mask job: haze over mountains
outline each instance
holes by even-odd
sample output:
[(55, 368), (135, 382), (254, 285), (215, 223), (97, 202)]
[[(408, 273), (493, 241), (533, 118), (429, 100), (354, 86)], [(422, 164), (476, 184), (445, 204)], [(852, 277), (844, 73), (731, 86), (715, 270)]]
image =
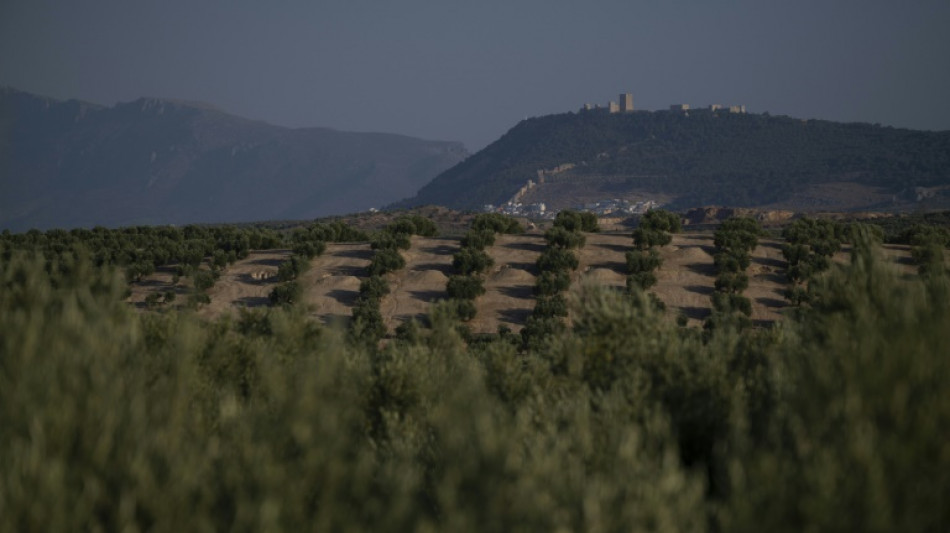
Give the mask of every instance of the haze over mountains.
[(288, 129), (231, 115), (208, 105), (169, 100), (144, 98), (107, 107), (72, 100), (59, 101), (7, 88), (0, 88), (0, 228), (15, 231), (61, 227), (302, 219), (366, 210), (410, 196), (436, 175), (468, 156), (461, 143), (423, 140), (394, 134), (342, 132), (323, 128)]
[(34, 228), (307, 219), (383, 207), (434, 205), (473, 210), (514, 199), (561, 208), (604, 199), (653, 200), (672, 210), (711, 205), (806, 211), (882, 210), (899, 211), (950, 208), (950, 133), (908, 130), (872, 125), (709, 110), (610, 112), (596, 110), (543, 116), (522, 121), (495, 142), (470, 157), (460, 143), (422, 140), (394, 134), (350, 133), (321, 128), (290, 129), (234, 116), (204, 104), (145, 98), (108, 107), (71, 100), (62, 102), (6, 88), (0, 90), (0, 229), (19, 231)]

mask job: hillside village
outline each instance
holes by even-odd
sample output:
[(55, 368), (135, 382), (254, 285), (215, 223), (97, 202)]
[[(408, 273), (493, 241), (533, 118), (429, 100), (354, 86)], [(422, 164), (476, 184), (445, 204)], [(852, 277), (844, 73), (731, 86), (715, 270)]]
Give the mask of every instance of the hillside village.
[[(587, 203), (573, 205), (569, 209), (585, 212), (591, 212), (600, 217), (611, 217), (643, 214), (651, 209), (659, 207), (656, 201), (650, 200), (632, 202), (627, 200), (614, 198)], [(553, 220), (561, 209), (548, 209), (546, 203), (542, 202), (525, 203), (517, 202), (508, 202), (502, 205), (484, 204), (482, 211), (499, 213), (511, 216), (539, 219)]]

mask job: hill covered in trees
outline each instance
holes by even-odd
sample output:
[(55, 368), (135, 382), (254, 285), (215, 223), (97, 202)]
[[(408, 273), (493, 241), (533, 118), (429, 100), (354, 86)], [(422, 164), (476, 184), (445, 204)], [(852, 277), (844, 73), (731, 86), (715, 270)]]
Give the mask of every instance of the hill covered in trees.
[(323, 128), (290, 129), (234, 116), (204, 104), (146, 98), (107, 107), (72, 100), (59, 101), (7, 88), (0, 88), (0, 229), (20, 231), (32, 228), (214, 222), (236, 222), (275, 219), (300, 219), (362, 211), (406, 197), (467, 154), (460, 143), (428, 141), (392, 134), (342, 132)]
[(687, 113), (667, 111), (610, 114), (599, 111), (560, 114), (528, 119), (518, 124), (496, 142), (437, 177), (401, 206), (437, 204), (455, 208), (478, 208), (485, 204), (499, 204), (508, 200), (530, 180), (539, 181), (539, 171), (544, 170), (543, 182), (532, 194), (532, 199), (558, 204), (586, 198), (661, 198), (673, 208), (713, 205), (835, 211), (861, 209), (901, 210), (947, 206), (950, 200), (950, 132), (925, 132), (859, 123), (842, 123), (758, 114), (737, 114), (697, 110)]

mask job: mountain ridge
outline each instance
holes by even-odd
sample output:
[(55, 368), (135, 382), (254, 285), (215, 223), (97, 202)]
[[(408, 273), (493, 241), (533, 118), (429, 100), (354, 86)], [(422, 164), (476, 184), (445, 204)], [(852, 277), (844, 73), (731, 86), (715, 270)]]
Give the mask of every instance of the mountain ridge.
[(77, 100), (57, 100), (7, 88), (0, 89), (0, 228), (16, 229), (110, 225), (225, 222), (318, 217), (365, 210), (409, 196), (438, 173), (463, 159), (468, 154), (460, 142), (422, 140), (399, 134), (346, 132), (323, 127), (289, 128), (230, 114), (212, 105), (145, 97), (108, 107)]

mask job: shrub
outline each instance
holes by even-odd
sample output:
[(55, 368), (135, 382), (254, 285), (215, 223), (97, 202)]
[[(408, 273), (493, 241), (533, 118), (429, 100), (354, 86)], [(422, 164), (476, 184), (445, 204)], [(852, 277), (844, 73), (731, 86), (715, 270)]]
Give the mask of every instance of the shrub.
[(395, 250), (399, 249), (408, 250), (411, 246), (410, 234), (403, 232), (391, 232), (385, 231), (375, 234), (372, 238), (370, 247), (374, 250)]
[(584, 235), (576, 231), (571, 231), (559, 226), (554, 226), (545, 232), (544, 237), (548, 246), (557, 247), (568, 249), (582, 248), (586, 241)]
[[(746, 236), (747, 240), (749, 235), (758, 236), (762, 234), (762, 228), (760, 223), (752, 217), (738, 217), (734, 216), (722, 222), (718, 229), (723, 232), (738, 233)], [(751, 240), (746, 241), (748, 249), (754, 249), (757, 241)]]
[(269, 299), (272, 305), (278, 306), (279, 305), (285, 306), (295, 304), (300, 301), (302, 294), (302, 289), (298, 282), (294, 281), (288, 281), (277, 285), (269, 294)]
[(671, 235), (666, 232), (642, 228), (636, 228), (632, 234), (635, 247), (639, 250), (645, 250), (657, 246), (664, 246), (668, 244), (672, 241)]
[(291, 281), (296, 279), (310, 268), (310, 260), (302, 256), (295, 255), (291, 255), (289, 259), (278, 266), (278, 271), (277, 276), (278, 280), (282, 282)]
[(638, 228), (649, 231), (664, 233), (679, 233), (681, 230), (681, 218), (677, 214), (661, 209), (655, 209), (649, 211), (642, 216), (639, 222)]
[(733, 293), (740, 293), (747, 289), (749, 281), (748, 276), (743, 272), (720, 272), (715, 281), (715, 290), (720, 292)]
[(368, 235), (363, 231), (339, 221), (334, 221), (328, 224), (320, 223), (314, 223), (308, 229), (308, 238), (315, 241), (334, 242), (364, 242), (370, 239)]
[(540, 273), (536, 279), (534, 290), (535, 294), (539, 296), (552, 296), (557, 294), (562, 291), (566, 290), (570, 285), (571, 281), (570, 275), (567, 271), (561, 270), (555, 271), (545, 271)]
[(212, 272), (205, 270), (199, 270), (194, 273), (193, 278), (194, 289), (198, 292), (203, 292), (214, 286), (215, 278)]
[(558, 212), (554, 221), (554, 227), (560, 227), (568, 231), (583, 232), (597, 232), (599, 229), (597, 218), (593, 213), (587, 212), (580, 212), (568, 209)]
[(362, 299), (371, 299), (380, 300), (390, 292), (389, 284), (386, 280), (378, 275), (373, 275), (361, 281), (359, 288), (359, 294)]
[(493, 259), (483, 251), (472, 248), (463, 248), (454, 255), (452, 264), (457, 273), (464, 275), (470, 275), (482, 272), (491, 267), (494, 263)]
[(369, 276), (380, 276), (387, 273), (399, 270), (405, 267), (405, 259), (394, 249), (379, 249), (374, 255), (368, 268)]
[(549, 248), (544, 250), (536, 263), (537, 267), (541, 272), (550, 271), (566, 271), (578, 269), (579, 261), (575, 254), (568, 250), (561, 248)]
[(648, 289), (657, 283), (657, 279), (656, 274), (652, 271), (640, 271), (628, 275), (626, 281), (627, 292), (632, 292), (636, 290), (642, 291)]
[(715, 292), (711, 298), (714, 311), (723, 314), (727, 314), (734, 311), (738, 311), (747, 316), (751, 316), (751, 303), (749, 299), (737, 293)]
[(322, 241), (304, 241), (296, 243), (292, 249), (293, 254), (307, 259), (311, 259), (324, 253), (326, 249), (326, 244)]
[(377, 342), (386, 335), (387, 331), (379, 306), (379, 300), (371, 298), (359, 298), (353, 308), (349, 331), (349, 337), (353, 343), (375, 349)]
[(523, 346), (529, 350), (539, 350), (546, 342), (550, 342), (556, 335), (567, 330), (561, 318), (557, 317), (537, 316), (533, 314), (528, 317), (521, 333)]
[(450, 301), (451, 308), (454, 312), (456, 317), (463, 322), (467, 322), (473, 319), (477, 315), (477, 310), (473, 300), (469, 299), (454, 299)]
[(471, 229), (465, 234), (461, 240), (461, 246), (464, 248), (471, 248), (481, 250), (494, 244), (495, 240), (495, 232), (490, 229)]
[(627, 268), (630, 273), (640, 273), (651, 272), (659, 268), (662, 264), (662, 260), (656, 250), (650, 249), (645, 251), (637, 250), (629, 251), (624, 255), (626, 256)]
[(723, 230), (721, 229), (715, 232), (714, 240), (714, 244), (717, 249), (737, 253), (747, 253), (755, 249), (757, 245), (758, 238), (756, 234), (745, 232)]
[(471, 224), (471, 230), (489, 230), (494, 233), (509, 234), (517, 234), (525, 232), (523, 226), (516, 220), (508, 216), (497, 213), (484, 213), (476, 215)]
[(563, 295), (559, 294), (541, 297), (537, 299), (533, 314), (540, 317), (566, 317), (568, 313), (567, 303)]
[(473, 300), (485, 292), (482, 280), (478, 277), (465, 275), (455, 275), (449, 277), (446, 288), (448, 296), (453, 299), (468, 300)]
[(425, 237), (435, 237), (438, 233), (438, 228), (434, 221), (419, 215), (401, 215), (394, 220), (387, 228), (387, 232), (394, 233), (403, 233), (409, 235), (417, 235)]
[(751, 262), (751, 257), (749, 253), (744, 251), (728, 250), (714, 254), (714, 264), (718, 272), (725, 272), (734, 273), (741, 272), (747, 269)]

